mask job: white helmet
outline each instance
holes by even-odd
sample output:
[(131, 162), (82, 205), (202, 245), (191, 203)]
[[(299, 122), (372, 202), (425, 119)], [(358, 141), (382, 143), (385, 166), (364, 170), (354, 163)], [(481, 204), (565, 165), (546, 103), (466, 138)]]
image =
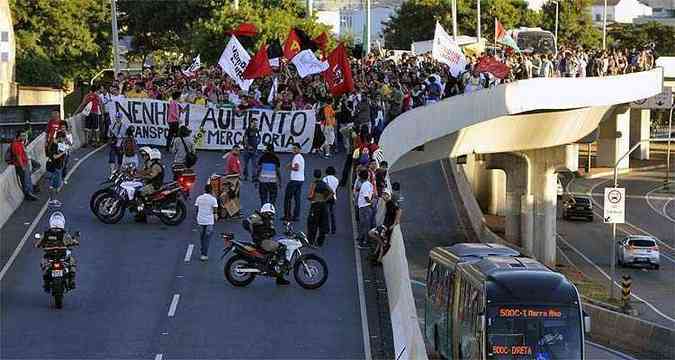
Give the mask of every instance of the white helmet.
[(159, 149), (151, 149), (151, 150), (149, 153), (150, 160), (160, 160), (162, 159), (162, 155)]
[(56, 228), (65, 229), (65, 218), (62, 212), (58, 211), (55, 211), (50, 217), (49, 222), (50, 228)]
[(149, 156), (150, 156), (153, 150), (153, 149), (147, 146), (144, 146), (139, 149), (139, 154), (141, 155), (145, 154)]
[(260, 212), (262, 214), (268, 213), (275, 216), (276, 212), (274, 205), (270, 203), (266, 203), (261, 207)]

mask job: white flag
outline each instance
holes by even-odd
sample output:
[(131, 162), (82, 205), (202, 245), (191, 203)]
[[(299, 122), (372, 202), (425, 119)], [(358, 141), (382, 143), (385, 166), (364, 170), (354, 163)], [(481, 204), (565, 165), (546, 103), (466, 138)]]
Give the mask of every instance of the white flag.
[(218, 63), (223, 71), (231, 77), (238, 85), (242, 89), (248, 91), (253, 79), (247, 80), (243, 79), (243, 74), (250, 60), (250, 56), (236, 38), (235, 36), (232, 36), (221, 56)]
[(187, 69), (183, 71), (183, 74), (189, 77), (194, 75), (197, 70), (201, 67), (200, 54), (198, 54), (196, 58), (194, 58), (192, 63)]
[(303, 50), (295, 56), (293, 58), (291, 61), (295, 66), (297, 70), (300, 77), (304, 78), (309, 75), (323, 72), (329, 68), (328, 62), (318, 60), (314, 54), (311, 50)]
[(456, 43), (452, 39), (438, 22), (436, 24), (432, 50), (432, 57), (438, 61), (449, 66), (451, 74), (456, 77), (465, 70), (465, 67), (467, 63), (466, 59), (462, 51)]
[(273, 102), (277, 94), (278, 90), (278, 81), (276, 75), (273, 80), (272, 86), (269, 94), (267, 99), (267, 103), (270, 105), (273, 105)]

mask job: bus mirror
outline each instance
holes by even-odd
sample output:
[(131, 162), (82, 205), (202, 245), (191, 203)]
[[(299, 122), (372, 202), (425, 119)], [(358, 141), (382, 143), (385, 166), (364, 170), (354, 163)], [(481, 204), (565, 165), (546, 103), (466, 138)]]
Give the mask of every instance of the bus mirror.
[(584, 329), (585, 333), (590, 333), (591, 331), (591, 318), (588, 314), (584, 312), (583, 314), (584, 324)]

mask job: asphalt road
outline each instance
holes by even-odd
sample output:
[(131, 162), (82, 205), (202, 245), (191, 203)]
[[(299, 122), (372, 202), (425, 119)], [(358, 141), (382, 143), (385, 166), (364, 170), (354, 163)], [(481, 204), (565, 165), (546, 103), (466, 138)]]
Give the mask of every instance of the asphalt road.
[[(632, 277), (632, 292), (650, 305), (638, 305), (642, 317), (666, 326), (675, 327), (675, 281), (675, 252), (673, 248), (675, 240), (675, 222), (670, 220), (663, 211), (664, 206), (673, 203), (669, 199), (675, 198), (675, 195), (660, 191), (662, 173), (646, 172), (621, 177), (620, 186), (626, 187), (626, 224), (617, 225), (617, 240), (621, 240), (628, 234), (651, 234), (661, 240), (661, 270), (629, 267), (623, 268), (617, 266), (617, 279), (626, 274)], [(602, 179), (575, 179), (568, 188), (573, 193), (592, 193), (595, 203), (594, 210), (597, 214), (592, 224), (581, 221), (566, 221), (558, 218), (558, 234), (568, 243), (586, 256), (595, 266), (568, 249), (567, 254), (575, 258), (574, 262), (581, 266), (584, 272), (598, 280), (608, 282), (607, 278), (597, 268), (602, 269), (606, 274), (610, 273), (611, 226), (601, 222), (604, 187), (611, 182)], [(666, 211), (672, 211), (670, 207), (666, 206)]]
[[(434, 162), (392, 174), (392, 181), (400, 181), (404, 198), (403, 207), (402, 229), (411, 278), (413, 291), (420, 325), (424, 334), (424, 315), (426, 271), (429, 251), (434, 247), (441, 246), (448, 246), (458, 242), (466, 241), (455, 205), (455, 201), (447, 183), (453, 182), (452, 173), (443, 170), (440, 162)], [(632, 358), (618, 352), (586, 342), (586, 359), (595, 360), (623, 359), (628, 360)]]
[[(39, 264), (42, 251), (31, 247), (32, 239), (21, 250), (0, 284), (0, 356), (4, 359), (32, 358), (71, 359), (140, 359), (217, 358), (342, 358), (346, 359), (365, 358), (351, 224), (344, 189), (337, 208), (338, 230), (318, 252), (327, 260), (330, 275), (327, 283), (318, 290), (304, 290), (293, 281), (289, 287), (277, 287), (273, 279), (259, 278), (247, 288), (233, 288), (223, 277), (223, 261), (218, 260), (223, 245), (216, 236), (211, 243), (208, 263), (198, 261), (199, 240), (194, 220), (195, 212), (192, 202), (212, 172), (222, 172), (223, 161), (216, 152), (200, 152), (198, 176), (186, 221), (178, 227), (168, 227), (153, 218), (146, 224), (135, 224), (129, 214), (119, 225), (104, 225), (89, 212), (88, 200), (107, 170), (107, 153), (103, 150), (87, 160), (73, 177), (62, 194), (69, 229), (82, 231), (82, 245), (74, 251), (78, 261), (77, 290), (66, 294), (64, 309), (51, 308), (49, 296), (42, 291)], [(4, 265), (39, 209), (39, 204), (30, 203), (21, 208), (2, 231), (2, 265)], [(242, 202), (244, 214), (259, 206), (257, 192), (251, 183), (243, 183)], [(216, 234), (229, 230), (243, 239), (244, 231), (239, 222), (221, 222), (216, 225)], [(342, 165), (340, 160), (327, 161), (306, 155), (308, 175), (315, 166)], [(189, 243), (196, 246), (189, 262), (184, 261)], [(46, 226), (47, 212), (35, 230), (43, 231)], [(306, 217), (308, 204), (303, 204), (302, 218)], [(282, 155), (282, 164), (289, 161), (289, 155)], [(296, 226), (304, 228), (304, 221)]]

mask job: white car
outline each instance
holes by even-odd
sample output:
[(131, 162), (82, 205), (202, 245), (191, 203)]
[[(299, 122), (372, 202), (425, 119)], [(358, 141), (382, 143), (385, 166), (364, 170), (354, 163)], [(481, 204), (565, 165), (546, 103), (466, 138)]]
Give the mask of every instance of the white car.
[(660, 254), (656, 239), (649, 236), (635, 235), (631, 235), (618, 242), (617, 241), (618, 253), (617, 262), (619, 266), (636, 265), (646, 265), (658, 270), (660, 267)]

